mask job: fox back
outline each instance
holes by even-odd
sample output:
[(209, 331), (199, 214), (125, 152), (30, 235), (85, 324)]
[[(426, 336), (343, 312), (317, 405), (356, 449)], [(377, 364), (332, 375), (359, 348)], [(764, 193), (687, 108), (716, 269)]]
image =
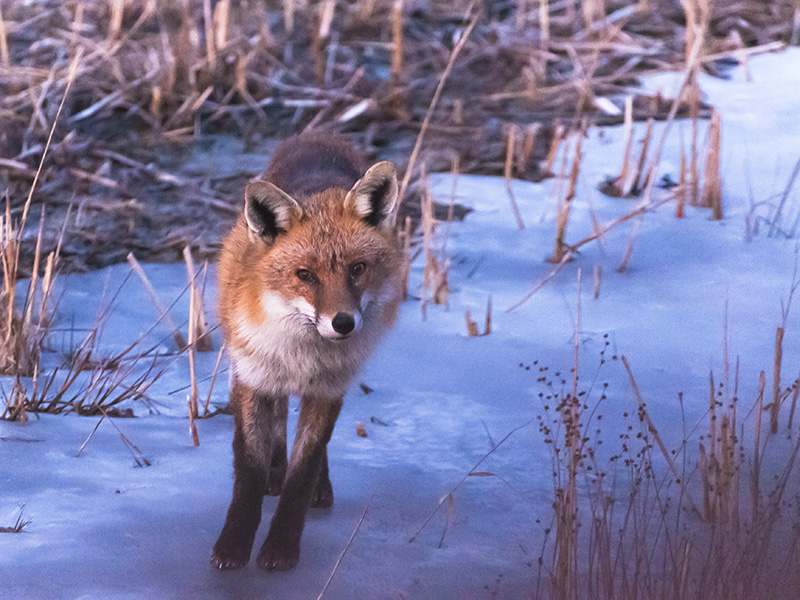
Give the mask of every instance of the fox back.
[(219, 268), (221, 321), (237, 376), (253, 388), (272, 393), (300, 394), (305, 393), (340, 397), (385, 330), (393, 324), (401, 297), (402, 262), (394, 234), (393, 219), (398, 187), (393, 165), (379, 162), (362, 176), (364, 160), (352, 147), (333, 137), (297, 136), (278, 146), (266, 173), (246, 186), (246, 211), (224, 243)]

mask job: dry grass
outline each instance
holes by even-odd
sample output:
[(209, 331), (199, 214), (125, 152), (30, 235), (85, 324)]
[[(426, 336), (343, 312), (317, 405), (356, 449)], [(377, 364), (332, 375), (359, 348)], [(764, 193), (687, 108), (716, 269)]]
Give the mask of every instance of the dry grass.
[(20, 508), (19, 513), (15, 522), (12, 526), (0, 526), (0, 533), (19, 533), (23, 532), (24, 528), (31, 523), (31, 520), (27, 520), (23, 518), (23, 508)]
[[(63, 268), (80, 269), (121, 261), (134, 248), (140, 258), (177, 260), (188, 243), (196, 256), (209, 256), (238, 212), (242, 183), (256, 172), (202, 173), (185, 169), (186, 159), (210, 132), (238, 136), (257, 146), (260, 138), (313, 129), (331, 129), (351, 136), (371, 153), (403, 164), (424, 126), (424, 154), (429, 171), (447, 170), (454, 150), (460, 156), (462, 172), (503, 174), (508, 146), (507, 125), (518, 125), (526, 132), (514, 170), (517, 177), (537, 180), (549, 175), (547, 159), (558, 118), (570, 130), (585, 116), (591, 124), (621, 123), (623, 113), (596, 99), (633, 94), (632, 119), (665, 118), (670, 103), (632, 91), (636, 75), (679, 66), (696, 34), (686, 15), (699, 14), (704, 27), (703, 67), (713, 71), (721, 57), (736, 56), (792, 36), (794, 8), (778, 0), (704, 4), (698, 0), (665, 8), (641, 1), (519, 2), (515, 7), (492, 3), (477, 4), (471, 14), (467, 0), (450, 3), (389, 0), (285, 2), (281, 11), (262, 4), (182, 0), (172, 3), (131, 0), (123, 2), (4, 3), (0, 21), (0, 188), (8, 187), (12, 214), (17, 218), (39, 161), (75, 56), (84, 55), (75, 72), (75, 85), (53, 139), (53, 150), (43, 162), (42, 181), (32, 201), (49, 204), (41, 255), (51, 252), (70, 201), (80, 207), (67, 228), (62, 256)], [(33, 251), (23, 251), (22, 272), (31, 273)], [(195, 218), (199, 206), (214, 217), (200, 222)], [(173, 208), (167, 216), (161, 208), (166, 201)]]
[[(695, 440), (686, 437), (677, 449), (669, 451), (637, 390), (639, 401), (633, 422), (621, 433), (616, 451), (611, 451), (601, 436), (602, 405), (611, 392), (606, 384), (592, 397), (593, 382), (576, 394), (559, 385), (557, 373), (540, 365), (537, 370), (545, 390), (540, 393), (543, 411), (538, 425), (553, 459), (554, 491), (552, 520), (546, 525), (545, 542), (540, 558), (541, 570), (535, 598), (718, 599), (788, 598), (800, 575), (794, 565), (794, 533), (799, 524), (793, 505), (797, 501), (796, 464), (800, 441), (761, 431), (764, 375), (750, 418), (741, 419), (738, 397), (729, 395), (710, 378), (710, 400), (706, 434)], [(768, 475), (764, 472), (765, 461), (777, 468)]]

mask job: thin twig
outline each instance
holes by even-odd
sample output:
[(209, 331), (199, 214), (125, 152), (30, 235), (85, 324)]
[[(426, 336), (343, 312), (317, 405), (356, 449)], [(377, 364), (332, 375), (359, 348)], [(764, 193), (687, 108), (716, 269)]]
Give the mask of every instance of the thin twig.
[(337, 559), (331, 572), (326, 582), (316, 600), (321, 600), (329, 587), (342, 560), (352, 544), (363, 522), (374, 497), (373, 494), (368, 502), (347, 543)]
[(429, 125), (434, 111), (439, 101), (443, 89), (453, 67), (455, 60), (465, 45), (471, 33), (477, 24), (481, 14), (481, 10), (475, 10), (478, 0), (473, 0), (468, 9), (467, 14), (473, 13), (468, 25), (454, 47), (447, 64), (440, 78), (432, 99), (425, 116), (410, 157), (400, 188), (398, 197), (402, 201), (411, 178), (424, 137)]
[(409, 539), (409, 543), (413, 543), (447, 499), (467, 480), (486, 459), (490, 456), (506, 441), (516, 432), (526, 427), (537, 419), (530, 419), (530, 420), (518, 426), (513, 429), (476, 462), (463, 478), (459, 480), (456, 484), (440, 501), (431, 513), (426, 519), (414, 535)]

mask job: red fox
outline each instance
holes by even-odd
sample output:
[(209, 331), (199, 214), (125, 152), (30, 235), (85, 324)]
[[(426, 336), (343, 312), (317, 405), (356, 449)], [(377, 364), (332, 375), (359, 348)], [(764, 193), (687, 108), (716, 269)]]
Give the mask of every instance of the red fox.
[[(348, 386), (381, 337), (396, 319), (402, 293), (402, 260), (393, 227), (398, 191), (395, 167), (389, 162), (380, 162), (363, 172), (364, 158), (343, 140), (328, 136), (300, 135), (280, 143), (265, 174), (246, 186), (244, 213), (223, 243), (219, 267), (219, 315), (232, 362), (231, 404), (234, 412), (234, 492), (222, 532), (213, 548), (211, 563), (219, 569), (242, 568), (249, 560), (265, 494), (280, 496), (269, 530), (255, 562), (266, 570), (290, 570), (299, 560), (301, 536), (308, 507), (331, 507), (334, 498), (328, 471), (327, 447)], [(287, 419), (289, 395), (300, 396), (300, 413), (291, 455), (287, 462)]]

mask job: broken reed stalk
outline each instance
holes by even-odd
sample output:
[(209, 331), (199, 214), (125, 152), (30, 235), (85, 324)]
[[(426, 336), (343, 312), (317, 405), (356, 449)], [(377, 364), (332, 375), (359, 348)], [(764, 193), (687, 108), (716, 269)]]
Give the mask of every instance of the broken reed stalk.
[(413, 148), (400, 186), (398, 198), (402, 201), (413, 173), (425, 134), (429, 126), (434, 111), (438, 103), (445, 84), (452, 70), (455, 60), (461, 52), (480, 18), (482, 11), (477, 9), (478, 1), (473, 0), (467, 10), (467, 14), (472, 14), (469, 23), (455, 45), (451, 53), (447, 64), (440, 78), (431, 101), (428, 107)]
[(109, 23), (107, 41), (110, 44), (117, 40), (121, 29), (124, 11), (125, 0), (111, 0), (111, 13)]
[(798, 398), (800, 395), (800, 374), (795, 381), (792, 387), (792, 396), (789, 415), (787, 430), (791, 433), (793, 422), (794, 416), (797, 404)]
[(585, 28), (590, 28), (594, 23), (605, 16), (605, 0), (581, 0), (581, 6), (584, 24)]
[(195, 418), (196, 420), (196, 407), (193, 402), (190, 396), (187, 400), (188, 409), (189, 425), (190, 434), (192, 438), (194, 448), (195, 447), (199, 447), (200, 443)]
[(535, 122), (525, 127), (522, 149), (522, 152), (517, 154), (518, 164), (518, 171), (523, 174), (533, 152), (536, 139), (542, 125), (538, 122)]
[(295, 1), (297, 0), (283, 0), (283, 6), (284, 26), (287, 33), (292, 33), (294, 29)]
[(691, 138), (689, 164), (688, 170), (689, 184), (688, 188), (689, 202), (690, 206), (698, 206), (700, 203), (698, 158), (699, 114), (699, 109), (700, 89), (693, 77), (688, 88), (687, 101), (689, 105), (690, 118), (692, 123), (691, 132)]
[(193, 277), (190, 281), (190, 309), (189, 322), (188, 343), (187, 347), (189, 359), (191, 388), (191, 393), (189, 401), (190, 415), (190, 419), (198, 417), (198, 393), (195, 363), (195, 342), (196, 330), (195, 326), (196, 314), (197, 309), (196, 305), (193, 280)]
[(484, 336), (490, 335), (492, 331), (492, 299), (490, 294), (487, 301), (486, 316), (484, 330)]
[(642, 214), (639, 215), (634, 223), (624, 254), (616, 270), (619, 273), (624, 273), (627, 269), (627, 267), (633, 254), (634, 244), (640, 230), (642, 222)]
[(434, 216), (434, 205), (433, 198), (427, 183), (427, 178), (423, 175), (421, 180), (423, 190), (420, 195), (425, 263), (423, 270), (423, 297), (422, 306), (424, 315), (429, 297), (438, 305), (447, 305), (449, 295), (448, 272), (449, 268), (445, 259), (442, 265), (436, 249), (436, 222)]
[(2, 6), (0, 6), (0, 65), (6, 69), (10, 69), (10, 59), (5, 20), (2, 11)]
[(132, 253), (128, 253), (127, 260), (133, 271), (139, 278), (156, 308), (158, 318), (164, 320), (165, 324), (170, 331), (178, 350), (183, 351), (186, 347), (186, 342), (170, 315), (168, 308), (164, 305), (155, 289), (136, 258)]
[(468, 309), (465, 314), (466, 323), (467, 331), (469, 337), (479, 337), (480, 335), (477, 325), (477, 322), (471, 319), (471, 315)]
[(481, 337), (490, 335), (492, 331), (492, 300), (490, 294), (488, 298), (484, 326), (484, 332), (481, 334), (478, 328), (477, 322), (472, 320), (470, 311), (468, 309), (465, 313), (465, 317), (468, 337)]
[(550, 39), (550, 25), (549, 4), (549, 0), (539, 0), (539, 19), (540, 41), (541, 48), (545, 48), (548, 46)]
[(211, 0), (203, 0), (202, 4), (203, 10), (203, 15), (204, 33), (206, 49), (206, 57), (211, 68), (213, 71), (217, 63), (217, 58), (216, 53), (213, 20), (211, 4)]
[(722, 195), (722, 181), (720, 176), (721, 138), (721, 115), (713, 109), (708, 131), (708, 150), (706, 160), (706, 167), (701, 201), (701, 205), (712, 209), (712, 220), (723, 220)]
[(625, 101), (624, 116), (623, 135), (625, 142), (625, 148), (620, 172), (617, 178), (617, 187), (620, 191), (621, 197), (627, 197), (633, 184), (632, 180), (629, 181), (629, 167), (633, 138), (633, 96), (626, 96)]
[(517, 133), (519, 127), (513, 124), (507, 128), (506, 145), (506, 153), (504, 169), (504, 175), (507, 193), (517, 225), (519, 230), (523, 230), (525, 226), (521, 216), (511, 185), (511, 180), (513, 168)]
[(220, 0), (217, 4), (214, 10), (213, 18), (215, 37), (215, 45), (218, 50), (223, 49), (227, 43), (229, 18), (230, 16), (230, 0)]
[(564, 138), (565, 128), (556, 121), (553, 135), (550, 146), (542, 171), (543, 176), (548, 177), (553, 175), (553, 168), (560, 145)]
[(642, 145), (639, 159), (637, 164), (637, 168), (629, 188), (627, 189), (627, 193), (630, 194), (635, 191), (638, 194), (641, 190), (643, 185), (647, 186), (649, 175), (645, 175), (645, 165), (652, 136), (652, 132), (654, 120), (650, 117), (646, 124), (646, 128), (644, 137), (642, 141)]
[(602, 268), (599, 264), (595, 264), (593, 270), (593, 280), (594, 288), (593, 297), (595, 300), (600, 298), (600, 288), (602, 280)]
[(770, 428), (772, 433), (777, 433), (778, 429), (778, 418), (781, 400), (781, 375), (782, 353), (782, 345), (784, 334), (784, 328), (779, 326), (776, 330), (774, 352), (773, 375), (773, 387), (772, 400), (770, 408)]
[(403, 18), (404, 0), (392, 0), (391, 12), (392, 42), (391, 69), (391, 77), (393, 82), (397, 83), (401, 80), (403, 65)]
[[(557, 225), (555, 245), (553, 256), (548, 261), (554, 263), (559, 263), (567, 252), (567, 248), (565, 244), (565, 235), (567, 226), (570, 218), (572, 201), (576, 194), (576, 188), (582, 160), (582, 147), (583, 135), (582, 130), (577, 133), (577, 142), (574, 156), (569, 176), (567, 192), (558, 205)], [(565, 162), (566, 158), (567, 148), (565, 151)]]
[[(186, 265), (191, 297), (189, 303), (194, 302), (194, 310), (190, 315), (190, 321), (189, 323), (190, 333), (189, 337), (194, 339), (194, 345), (197, 351), (202, 352), (212, 351), (213, 347), (211, 338), (209, 334), (205, 316), (204, 297), (204, 289), (199, 288), (197, 284), (197, 278), (199, 274), (196, 271), (195, 266), (189, 246), (185, 246), (183, 252), (184, 261)], [(203, 288), (205, 287), (205, 278), (207, 271), (204, 266), (203, 272), (204, 276), (203, 281)]]

